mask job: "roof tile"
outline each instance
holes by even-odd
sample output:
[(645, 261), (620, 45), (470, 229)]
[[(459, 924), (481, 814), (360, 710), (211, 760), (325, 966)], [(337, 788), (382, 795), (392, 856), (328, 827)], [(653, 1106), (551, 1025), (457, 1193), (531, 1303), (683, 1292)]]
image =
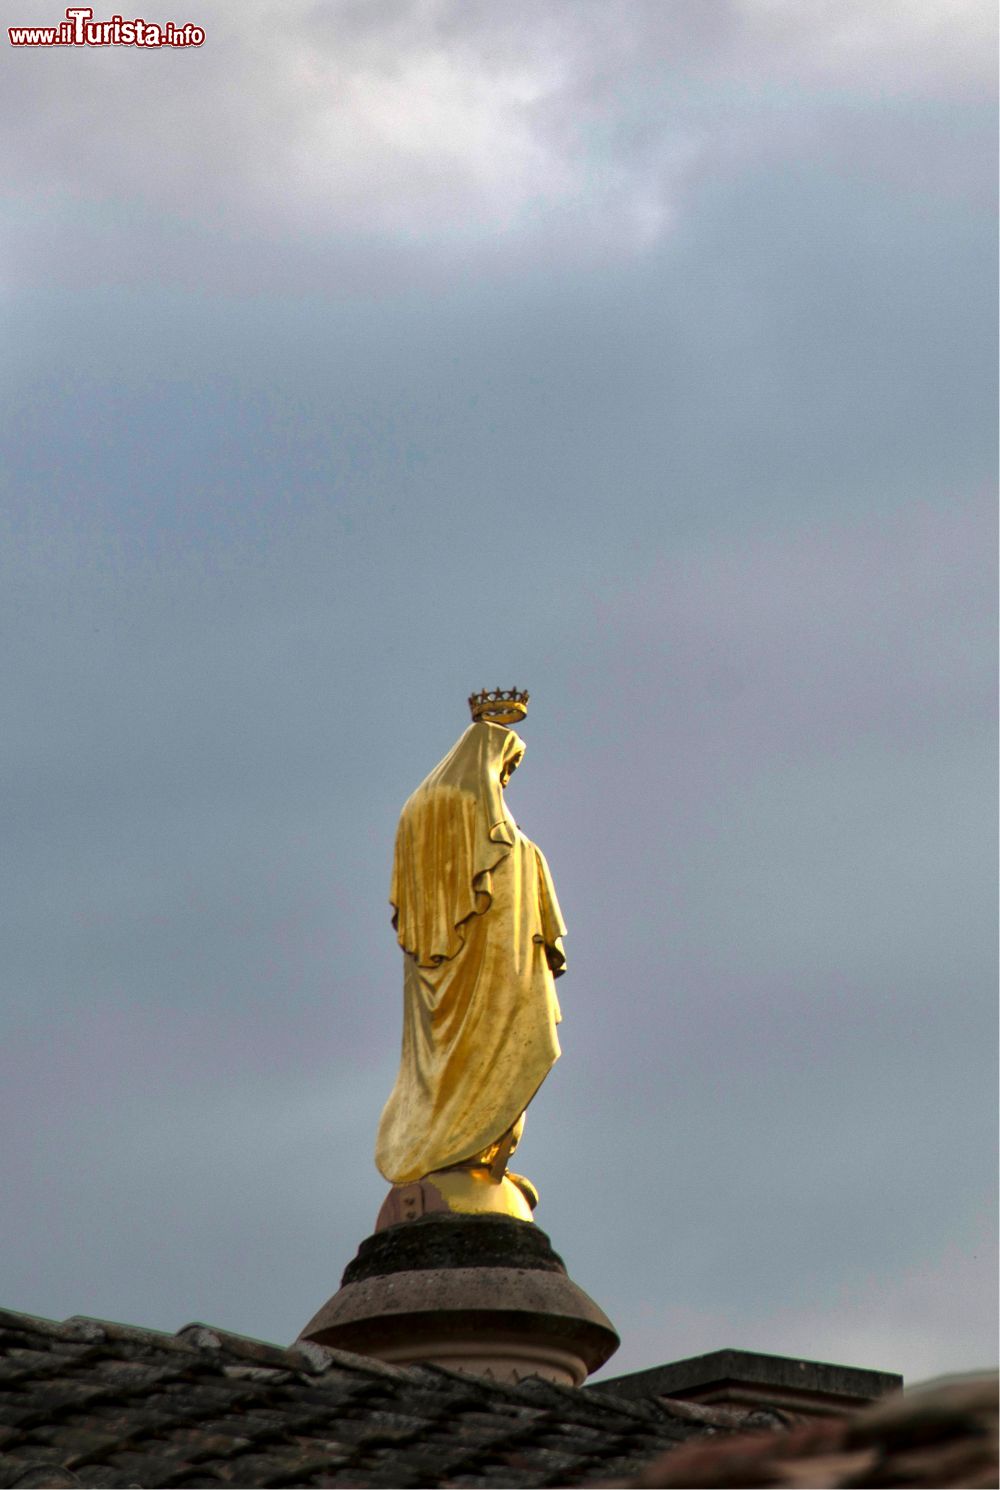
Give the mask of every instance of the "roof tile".
[(40, 1474), (72, 1476), (59, 1483), (106, 1487), (147, 1486), (293, 1485), (370, 1487), (420, 1485), (539, 1486), (628, 1474), (673, 1443), (718, 1431), (658, 1404), (622, 1401), (536, 1381), (510, 1385), (480, 1380), (435, 1367), (402, 1368), (314, 1345), (287, 1350), (198, 1323), (175, 1336), (79, 1317), (60, 1323), (0, 1312), (0, 1423), (9, 1465), (22, 1474), (42, 1460)]

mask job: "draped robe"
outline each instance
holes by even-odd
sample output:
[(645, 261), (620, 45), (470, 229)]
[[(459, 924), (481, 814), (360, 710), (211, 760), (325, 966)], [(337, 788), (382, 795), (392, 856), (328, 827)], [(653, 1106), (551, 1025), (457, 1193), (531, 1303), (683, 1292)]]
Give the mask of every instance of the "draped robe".
[(382, 1114), (376, 1146), (377, 1168), (393, 1183), (408, 1183), (433, 1171), (470, 1161), (501, 1139), (525, 1109), (561, 1052), (555, 1028), (561, 1017), (553, 980), (566, 966), (561, 939), (566, 931), (543, 853), (520, 832), (505, 805), (500, 777), (519, 762), (525, 745), (513, 731), (491, 722), (474, 722), (404, 805), (397, 832), (391, 890), (397, 938), (404, 954), (403, 1032), (401, 1062), (395, 1086)]

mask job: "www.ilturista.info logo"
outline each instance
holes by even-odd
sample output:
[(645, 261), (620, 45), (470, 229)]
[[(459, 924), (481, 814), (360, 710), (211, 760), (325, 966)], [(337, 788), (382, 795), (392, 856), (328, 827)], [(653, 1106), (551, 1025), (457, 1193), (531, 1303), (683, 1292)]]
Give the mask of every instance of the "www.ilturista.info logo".
[(137, 17), (126, 21), (119, 13), (104, 21), (94, 21), (92, 7), (72, 7), (65, 10), (67, 19), (52, 27), (8, 27), (9, 42), (15, 46), (118, 46), (173, 47), (201, 46), (205, 40), (205, 29), (189, 23), (181, 26), (171, 21), (153, 23)]

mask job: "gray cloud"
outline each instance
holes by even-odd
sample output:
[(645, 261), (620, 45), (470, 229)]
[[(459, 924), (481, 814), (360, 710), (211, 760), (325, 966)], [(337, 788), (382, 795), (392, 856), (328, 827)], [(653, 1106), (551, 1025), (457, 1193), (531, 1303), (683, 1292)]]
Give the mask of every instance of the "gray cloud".
[[(378, 268), (405, 258), (422, 279), (474, 252), (517, 260), (551, 254), (599, 262), (648, 250), (690, 215), (690, 195), (700, 181), (783, 160), (794, 140), (807, 143), (829, 130), (829, 116), (861, 124), (868, 114), (926, 109), (978, 100), (988, 116), (993, 95), (986, 11), (976, 0), (942, 11), (920, 4), (791, 6), (754, 3), (515, 5), (412, 3), (281, 7), (250, 3), (237, 15), (209, 0), (200, 13), (209, 39), (198, 51), (141, 53), (133, 49), (19, 51), (8, 56), (6, 107), (19, 148), (13, 172), (29, 210), (9, 219), (10, 264), (17, 279), (89, 284), (112, 281), (249, 286), (263, 274), (276, 286), (378, 283)], [(30, 0), (20, 19), (29, 24), (57, 19), (40, 0)]]
[(983, 1365), (993, 1348), (983, 1218), (992, 1203), (993, 745), (994, 427), (992, 109), (980, 6), (576, 3), (571, 7), (373, 4), (192, 14), (210, 35), (198, 54), (6, 54), (20, 141), (5, 360), (9, 485), (0, 508), (6, 816), (3, 864), (5, 1191), (14, 1217), (6, 1303), (45, 1314), (97, 1313), (172, 1329), (192, 1317), (287, 1340), (330, 1291), (382, 1200), (369, 1152), (398, 1046), (399, 968), (385, 901), (399, 803), (453, 740), (468, 688), (510, 680), (533, 689), (528, 756), (510, 792), (518, 818), (547, 851), (571, 929), (563, 1058), (532, 1110), (523, 1154), (558, 1249), (624, 1330), (623, 1370), (729, 1343), (923, 1373)]

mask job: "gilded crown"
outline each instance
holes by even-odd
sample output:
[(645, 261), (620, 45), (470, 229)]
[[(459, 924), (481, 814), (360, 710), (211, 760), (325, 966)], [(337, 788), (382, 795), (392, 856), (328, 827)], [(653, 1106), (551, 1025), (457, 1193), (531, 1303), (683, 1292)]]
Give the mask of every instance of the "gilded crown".
[(488, 722), (503, 725), (515, 723), (523, 719), (527, 713), (529, 698), (528, 692), (512, 688), (507, 690), (497, 688), (472, 694), (468, 700), (473, 722)]

